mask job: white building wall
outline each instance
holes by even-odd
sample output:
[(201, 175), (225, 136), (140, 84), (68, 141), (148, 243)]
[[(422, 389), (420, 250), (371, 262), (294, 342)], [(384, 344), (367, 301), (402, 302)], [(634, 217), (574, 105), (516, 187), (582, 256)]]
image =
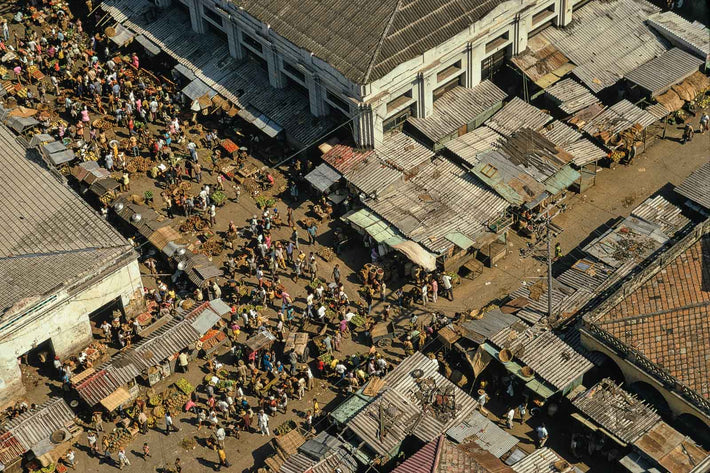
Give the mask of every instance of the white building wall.
[(59, 292), (49, 297), (56, 297), (55, 301), (43, 308), (40, 313), (27, 315), (16, 322), (3, 326), (0, 335), (0, 406), (20, 396), (25, 392), (21, 379), (21, 373), (18, 362), (19, 357), (49, 339), (55, 352), (61, 359), (75, 353), (89, 344), (92, 340), (92, 334), (89, 318), (90, 313), (119, 298), (124, 306), (142, 293), (142, 283), (137, 259), (131, 262), (85, 289), (70, 295), (65, 291)]
[[(416, 116), (427, 116), (433, 112), (433, 91), (440, 86), (436, 79), (437, 73), (460, 60), (463, 71), (462, 84), (471, 88), (481, 82), (481, 62), (499, 50), (509, 48), (514, 55), (525, 50), (529, 33), (534, 27), (532, 20), (533, 15), (553, 4), (556, 10), (550, 16), (557, 24), (566, 25), (571, 21), (573, 0), (511, 0), (498, 6), (484, 18), (456, 36), (419, 56), (398, 66), (384, 77), (369, 84), (357, 84), (346, 78), (328, 63), (282, 38), (267, 25), (261, 23), (233, 2), (222, 0), (184, 0), (190, 7), (193, 29), (203, 32), (205, 21), (203, 6), (207, 7), (223, 16), (223, 24), (230, 42), (230, 53), (237, 58), (244, 58), (243, 47), (240, 42), (241, 32), (250, 35), (262, 45), (262, 57), (267, 61), (269, 81), (273, 87), (286, 87), (286, 80), (282, 68), (283, 61), (305, 71), (311, 111), (316, 117), (328, 114), (327, 91), (336, 94), (344, 101), (353, 104), (349, 111), (354, 118), (356, 140), (360, 146), (377, 146), (383, 139), (383, 122), (399, 111), (387, 109), (386, 104), (408, 89), (417, 101)], [(486, 44), (508, 31), (509, 41), (494, 50), (486, 51)], [(363, 126), (373, 127), (362, 131)]]

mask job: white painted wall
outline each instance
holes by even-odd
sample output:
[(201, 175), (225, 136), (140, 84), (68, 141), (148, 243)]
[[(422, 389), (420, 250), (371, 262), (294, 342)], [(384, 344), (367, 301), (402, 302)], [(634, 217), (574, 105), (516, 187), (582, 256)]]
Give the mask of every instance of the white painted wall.
[(570, 22), (572, 0), (510, 0), (498, 6), (484, 18), (450, 39), (418, 57), (399, 65), (384, 77), (368, 84), (357, 84), (346, 78), (328, 63), (291, 43), (228, 0), (185, 0), (190, 7), (193, 29), (202, 33), (205, 21), (203, 5), (223, 16), (225, 28), (230, 40), (230, 51), (234, 57), (241, 58), (240, 32), (245, 32), (262, 43), (263, 57), (269, 65), (269, 80), (273, 87), (285, 87), (285, 80), (279, 66), (284, 61), (304, 71), (309, 92), (311, 112), (318, 117), (327, 114), (330, 106), (326, 101), (326, 89), (336, 94), (344, 101), (351, 104), (350, 115), (361, 114), (355, 121), (355, 138), (359, 145), (365, 147), (377, 147), (383, 140), (383, 122), (399, 110), (388, 110), (386, 104), (409, 89), (417, 102), (417, 116), (428, 116), (433, 110), (432, 92), (441, 85), (436, 80), (437, 73), (460, 60), (464, 69), (463, 84), (470, 88), (481, 82), (480, 62), (497, 51), (485, 51), (485, 45), (505, 32), (509, 32), (509, 43), (500, 46), (498, 50), (511, 46), (514, 54), (521, 52), (527, 47), (528, 32), (533, 28), (531, 16), (551, 5), (555, 5), (554, 21), (564, 25)]
[(137, 259), (133, 260), (86, 288), (70, 295), (65, 290), (54, 294), (58, 298), (52, 304), (42, 308), (39, 313), (29, 314), (8, 326), (3, 328), (0, 334), (0, 406), (20, 396), (24, 393), (19, 366), (17, 359), (29, 350), (50, 339), (57, 356), (62, 358), (75, 353), (89, 344), (93, 339), (88, 315), (120, 297), (124, 307), (131, 300), (142, 293), (142, 283)]

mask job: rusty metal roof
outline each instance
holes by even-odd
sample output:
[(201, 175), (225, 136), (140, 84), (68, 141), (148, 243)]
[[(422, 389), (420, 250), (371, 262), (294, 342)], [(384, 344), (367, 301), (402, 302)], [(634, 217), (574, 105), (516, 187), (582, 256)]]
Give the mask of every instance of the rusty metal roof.
[(437, 464), (443, 449), (443, 445), (446, 440), (444, 436), (441, 436), (428, 443), (408, 458), (401, 464), (394, 469), (391, 473), (435, 473)]
[(653, 408), (647, 405), (635, 396), (625, 391), (611, 379), (606, 378), (575, 397), (572, 402), (583, 414), (589, 418), (625, 443), (632, 443), (642, 436), (659, 421), (660, 417)]
[(65, 402), (63, 398), (55, 397), (33, 409), (17, 417), (6, 422), (4, 427), (18, 442), (23, 447), (25, 451), (29, 451), (37, 444), (49, 438), (56, 430), (69, 428), (73, 426), (76, 415)]
[(647, 455), (668, 471), (675, 473), (702, 473), (708, 465), (708, 452), (699, 447), (687, 437), (680, 433), (661, 420), (641, 438), (634, 442), (634, 446)]
[(0, 461), (6, 466), (8, 466), (19, 460), (26, 451), (19, 442), (13, 435), (11, 432), (5, 432), (0, 435)]

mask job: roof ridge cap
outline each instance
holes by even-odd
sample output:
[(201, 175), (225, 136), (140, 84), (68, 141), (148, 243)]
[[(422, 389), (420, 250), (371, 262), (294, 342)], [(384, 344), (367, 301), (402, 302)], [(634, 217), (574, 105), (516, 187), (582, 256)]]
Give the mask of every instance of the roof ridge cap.
[(388, 22), (380, 37), (369, 64), (364, 77), (363, 83), (367, 84), (368, 82), (376, 61), (380, 53), (382, 47), (397, 14), (401, 9), (404, 0), (398, 0), (388, 20)]

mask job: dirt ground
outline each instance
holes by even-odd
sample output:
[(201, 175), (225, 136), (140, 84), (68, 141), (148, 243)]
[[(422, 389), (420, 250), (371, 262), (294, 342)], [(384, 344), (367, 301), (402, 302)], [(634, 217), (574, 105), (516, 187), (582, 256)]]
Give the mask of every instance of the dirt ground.
[[(566, 212), (558, 216), (554, 222), (565, 230), (558, 238), (564, 253), (575, 253), (575, 248), (590, 237), (606, 230), (619, 218), (625, 216), (646, 197), (659, 193), (674, 201), (680, 201), (671, 189), (710, 158), (710, 133), (696, 136), (692, 142), (685, 145), (679, 144), (680, 128), (669, 128), (666, 139), (657, 141), (630, 165), (600, 170), (595, 186), (581, 195), (574, 194), (569, 198)], [(183, 472), (196, 473), (216, 470), (217, 454), (203, 445), (210, 432), (204, 429), (198, 432), (192, 415), (182, 415), (175, 420), (181, 431), (165, 435), (162, 422), (145, 436), (139, 434), (127, 450), (131, 465), (126, 469), (137, 472), (155, 472), (173, 464), (176, 458), (182, 458)], [(512, 235), (509, 246), (509, 255), (492, 268), (485, 268), (482, 274), (473, 281), (465, 279), (454, 290), (455, 300), (451, 302), (443, 298), (425, 308), (417, 306), (416, 311), (423, 314), (436, 310), (449, 314), (483, 306), (506, 295), (525, 282), (545, 275), (545, 265), (533, 257), (521, 258), (518, 250), (526, 244), (523, 239)], [(264, 458), (271, 453), (267, 438), (255, 433), (243, 433), (240, 439), (228, 438), (226, 442), (227, 457), (234, 466), (224, 471), (245, 472), (263, 465)], [(353, 239), (340, 257), (330, 263), (319, 259), (319, 275), (326, 280), (331, 280), (333, 264), (340, 263), (345, 289), (352, 301), (357, 302), (358, 281), (355, 273), (369, 258), (369, 251)], [(270, 421), (272, 429), (290, 418), (301, 423), (303, 415), (316, 396), (325, 411), (332, 410), (342, 399), (329, 383), (319, 379), (313, 392), (308, 392), (304, 401), (290, 400), (288, 414), (280, 414)], [(248, 192), (242, 192), (239, 202), (230, 201), (218, 210), (216, 233), (226, 232), (230, 220), (240, 227), (247, 225), (251, 216), (261, 212)], [(51, 374), (28, 367), (26, 376), (30, 402), (42, 402), (50, 394), (61, 394), (59, 382), (44, 377)], [(550, 422), (550, 446), (564, 456), (568, 456), (569, 420), (561, 417)], [(111, 471), (115, 468), (89, 456), (84, 433), (78, 440), (78, 472)], [(305, 229), (300, 229), (302, 251), (307, 253), (332, 244), (335, 221), (320, 226), (316, 245), (309, 247), (305, 242)], [(159, 187), (146, 175), (133, 177), (131, 194), (142, 195), (147, 189), (154, 192), (157, 211), (164, 213)], [(298, 307), (305, 306), (306, 281), (292, 282), (290, 270), (280, 276)], [(533, 423), (528, 422), (522, 425), (516, 423), (512, 432), (521, 439), (520, 447), (530, 452), (534, 447), (531, 436)], [(193, 363), (186, 377), (195, 386), (207, 371), (200, 363)], [(311, 201), (301, 199), (294, 207), (294, 220), (301, 220), (310, 210)], [(581, 469), (599, 473), (609, 471), (609, 465), (601, 465), (590, 461), (576, 464)], [(351, 340), (345, 340), (342, 349), (344, 354), (364, 351), (369, 347)], [(396, 345), (385, 350), (386, 356), (395, 364), (402, 355), (401, 345)], [(489, 405), (492, 420), (503, 414), (504, 406), (494, 398)], [(290, 235), (289, 228), (272, 229), (274, 239), (287, 239)], [(143, 265), (144, 286), (154, 287), (156, 282)], [(187, 450), (181, 446), (184, 439), (196, 439), (198, 446), (193, 450)], [(143, 441), (151, 446), (152, 457), (144, 459), (140, 453)], [(183, 375), (172, 375), (155, 388), (159, 391)], [(216, 177), (204, 171), (203, 183), (216, 184)], [(385, 302), (376, 299), (372, 309), (379, 315)], [(404, 281), (393, 281), (388, 284), (390, 293), (400, 287)], [(207, 164), (209, 150), (199, 149), (203, 166)], [(278, 202), (277, 207), (285, 219), (286, 203)], [(222, 358), (232, 370), (230, 355), (225, 353)], [(276, 311), (271, 308), (266, 311), (273, 323)], [(327, 419), (318, 419), (317, 428), (327, 425)], [(199, 191), (199, 184), (192, 183), (193, 195)], [(227, 196), (234, 197), (233, 192), (228, 185)], [(214, 259), (220, 265), (225, 254)], [(283, 183), (282, 177), (277, 175), (277, 186)], [(255, 278), (248, 278), (249, 284), (255, 285)], [(120, 137), (126, 130), (115, 130)]]
[[(566, 254), (594, 234), (604, 231), (618, 218), (629, 214), (634, 207), (647, 197), (659, 193), (673, 200), (672, 188), (708, 159), (710, 148), (710, 134), (699, 135), (690, 143), (682, 146), (677, 140), (681, 130), (672, 129), (665, 140), (656, 142), (630, 165), (600, 170), (596, 185), (582, 195), (573, 195), (568, 201), (568, 210), (556, 218), (555, 223), (566, 229), (558, 238)], [(180, 432), (164, 435), (161, 425), (144, 437), (140, 436), (131, 444), (131, 471), (148, 472), (172, 463), (176, 457), (181, 458), (187, 471), (209, 471), (215, 468), (216, 453), (201, 445), (209, 433), (204, 430), (197, 432), (192, 415), (179, 418)], [(524, 281), (544, 275), (544, 265), (534, 258), (520, 258), (519, 249), (524, 243), (520, 238), (512, 237), (510, 247), (510, 254), (494, 268), (488, 268), (474, 281), (466, 280), (455, 288), (455, 302), (440, 298), (438, 304), (431, 304), (427, 309), (435, 309), (447, 313), (483, 305), (502, 296), (515, 289)], [(248, 471), (252, 466), (262, 466), (264, 457), (270, 454), (269, 439), (256, 434), (243, 434), (240, 440), (231, 438), (227, 440), (228, 459), (234, 465), (227, 471)], [(367, 260), (368, 252), (354, 241), (340, 258), (330, 263), (320, 261), (319, 273), (329, 280), (333, 263), (340, 261), (347, 292), (354, 298), (358, 284), (354, 272)], [(301, 422), (301, 417), (311, 404), (314, 395), (327, 410), (334, 407), (337, 394), (329, 384), (318, 382), (314, 393), (308, 393), (303, 401), (290, 401), (288, 415), (281, 414), (271, 421), (272, 428), (290, 418)], [(216, 231), (225, 231), (230, 219), (243, 226), (258, 210), (252, 198), (243, 194), (239, 203), (231, 202), (219, 210)], [(569, 423), (564, 419), (553, 419), (548, 425), (551, 431), (550, 445), (563, 455), (568, 455)], [(532, 422), (521, 425), (516, 422), (512, 433), (521, 438), (520, 448), (534, 450)], [(295, 297), (297, 305), (303, 305), (306, 292), (304, 280), (297, 284), (287, 277), (281, 277), (290, 292)], [(77, 471), (106, 470), (106, 465), (99, 467), (98, 459), (88, 458), (83, 451)], [(324, 225), (319, 230), (318, 242), (314, 249), (332, 242), (331, 228)], [(608, 471), (609, 466), (590, 461), (576, 464), (583, 470), (594, 472)], [(133, 193), (138, 193), (155, 185), (149, 178), (134, 179)], [(489, 405), (493, 421), (503, 414), (504, 407), (493, 399)], [(364, 345), (348, 340), (343, 347), (343, 352), (350, 353), (367, 349)], [(144, 440), (151, 445), (153, 457), (143, 460), (138, 453)], [(186, 451), (180, 444), (185, 437), (198, 439), (196, 450)], [(309, 201), (303, 201), (295, 209), (295, 218), (300, 219), (309, 209)], [(188, 378), (197, 384), (204, 373), (201, 367), (194, 366)], [(288, 238), (290, 230), (283, 228), (274, 230), (275, 238)], [(402, 354), (398, 346), (387, 352), (394, 362)], [(382, 301), (375, 301), (373, 311), (381, 311)], [(205, 181), (213, 185), (215, 178), (206, 175)], [(283, 204), (278, 203), (280, 211), (286, 213)], [(305, 252), (312, 250), (302, 242)], [(395, 290), (398, 284), (391, 284), (390, 290)], [(269, 315), (274, 316), (276, 311), (270, 310)], [(175, 380), (163, 381), (167, 385)], [(148, 277), (146, 285), (152, 285)]]

